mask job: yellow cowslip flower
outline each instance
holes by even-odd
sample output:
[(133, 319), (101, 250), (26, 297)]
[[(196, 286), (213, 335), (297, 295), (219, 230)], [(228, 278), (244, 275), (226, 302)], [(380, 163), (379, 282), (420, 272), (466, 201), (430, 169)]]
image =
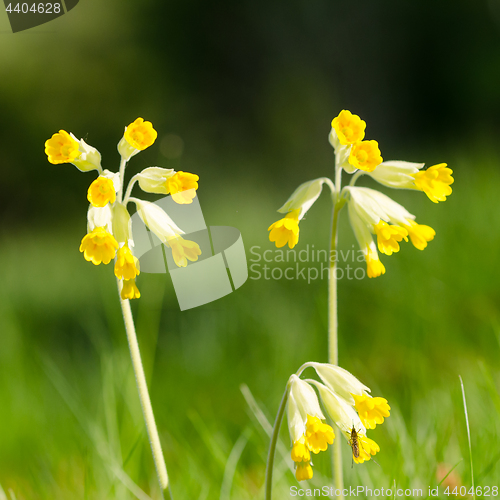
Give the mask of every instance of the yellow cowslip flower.
[(415, 186), (420, 190), (425, 192), (429, 199), (435, 203), (441, 201), (445, 201), (447, 196), (451, 195), (453, 189), (449, 186), (455, 181), (451, 175), (454, 172), (449, 168), (447, 168), (447, 163), (440, 163), (442, 164), (435, 165), (423, 171), (413, 174)]
[(335, 436), (332, 427), (322, 422), (325, 418), (321, 410), (316, 392), (308, 383), (302, 380), (296, 375), (292, 375), (289, 380), (288, 387), (287, 411), (288, 425), (291, 440), (293, 444), (291, 452), (291, 456), (296, 466), (296, 476), (299, 481), (312, 478), (313, 474), (310, 462), (312, 452), (316, 454), (327, 449), (328, 444), (332, 444)]
[(365, 257), (367, 268), (367, 277), (372, 278), (378, 277), (385, 273), (386, 271), (385, 267), (380, 260), (377, 254), (372, 252), (366, 252)]
[(137, 287), (134, 278), (129, 280), (123, 280), (122, 288), (120, 294), (122, 300), (140, 298), (140, 293)]
[(328, 444), (332, 445), (335, 436), (331, 426), (322, 422), (319, 418), (308, 415), (306, 427), (306, 433), (307, 445), (310, 451), (317, 455), (321, 451), (326, 451)]
[(390, 416), (390, 407), (386, 399), (381, 397), (373, 397), (365, 393), (358, 395), (352, 393), (355, 403), (355, 408), (364, 426), (368, 429), (374, 429), (377, 424), (381, 424), (384, 422), (384, 418)]
[(146, 149), (154, 143), (157, 137), (157, 133), (150, 122), (146, 121), (142, 118), (138, 118), (126, 127), (124, 134), (117, 147), (123, 161), (129, 161), (131, 157)]
[(365, 135), (366, 122), (361, 119), (358, 115), (353, 115), (349, 110), (342, 110), (336, 118), (334, 118), (331, 124), (336, 133), (336, 134), (341, 145), (350, 145), (362, 141)]
[(84, 253), (84, 257), (87, 261), (91, 261), (94, 265), (98, 265), (102, 263), (107, 264), (114, 258), (118, 248), (118, 244), (115, 238), (103, 227), (96, 227), (82, 239), (79, 250)]
[(353, 458), (354, 462), (358, 464), (363, 463), (371, 459), (371, 455), (374, 455), (381, 450), (380, 449), (379, 445), (374, 441), (361, 434), (358, 433), (357, 437), (358, 439), (358, 445), (359, 455), (360, 456), (356, 457), (353, 452)]
[(71, 163), (74, 160), (80, 155), (79, 146), (79, 142), (73, 138), (69, 133), (61, 129), (58, 133), (53, 134), (53, 136), (45, 142), (45, 152), (48, 157), (48, 161), (53, 164)]
[[(390, 417), (390, 408), (385, 398), (371, 396), (366, 392), (370, 392), (370, 388), (361, 383), (356, 377), (346, 370), (338, 366), (325, 363), (310, 363), (325, 385), (337, 396), (357, 411), (359, 419), (365, 428), (374, 429), (376, 425), (383, 423), (385, 417)], [(347, 415), (347, 419), (351, 418)]]
[[(380, 451), (379, 447), (373, 440), (366, 438), (366, 429), (362, 420), (351, 403), (355, 401), (350, 394), (348, 400), (339, 395), (338, 391), (342, 393), (346, 390), (365, 387), (352, 375), (338, 366), (318, 363), (311, 363), (326, 385), (313, 380), (305, 380), (317, 387), (324, 407), (332, 420), (338, 427), (353, 449), (353, 458), (356, 463), (362, 463), (370, 459), (372, 455)], [(345, 382), (345, 386), (337, 384)], [(382, 400), (386, 402), (383, 398), (372, 398)], [(374, 415), (369, 413), (370, 417)]]
[(295, 475), (297, 480), (299, 481), (308, 480), (312, 478), (313, 476), (313, 472), (312, 467), (310, 463), (298, 463), (300, 464), (296, 464), (296, 468)]
[(127, 244), (118, 249), (114, 270), (115, 276), (120, 279), (129, 280), (133, 279), (140, 274), (139, 264), (139, 260), (133, 255)]
[(172, 248), (172, 254), (175, 264), (179, 267), (187, 267), (187, 260), (194, 262), (198, 260), (198, 256), (201, 255), (201, 250), (198, 244), (194, 241), (186, 240), (179, 236), (170, 239), (166, 242)]
[(412, 243), (416, 248), (420, 250), (424, 250), (427, 246), (428, 242), (433, 240), (436, 233), (432, 227), (426, 225), (422, 225), (415, 222), (411, 220), (408, 220), (408, 225), (404, 226), (408, 232)]
[(300, 209), (298, 209), (290, 212), (282, 219), (272, 224), (267, 230), (270, 231), (269, 238), (271, 242), (275, 242), (277, 248), (280, 248), (284, 246), (288, 243), (289, 248), (292, 250), (297, 243), (299, 238), (299, 217)]
[(362, 141), (354, 144), (351, 150), (348, 161), (354, 167), (361, 170), (369, 172), (373, 171), (383, 161), (377, 141), (373, 140), (368, 141)]
[(87, 197), (88, 201), (95, 207), (104, 207), (108, 203), (114, 203), (116, 199), (116, 194), (114, 185), (112, 179), (102, 176), (100, 176), (92, 182), (88, 190)]
[(293, 443), (291, 453), (291, 457), (293, 461), (297, 463), (304, 462), (310, 462), (311, 458), (310, 451), (306, 442), (306, 439), (304, 435), (302, 435), (299, 440)]
[(377, 243), (379, 251), (387, 255), (392, 255), (393, 252), (398, 252), (400, 249), (399, 242), (403, 239), (408, 242), (408, 231), (403, 227), (396, 225), (390, 225), (381, 219), (374, 227), (374, 231), (377, 236)]
[(198, 183), (199, 177), (198, 175), (180, 171), (179, 171), (166, 179), (166, 186), (167, 194), (170, 194), (175, 202), (179, 204), (191, 204), (196, 195), (196, 191), (198, 188)]
[(139, 117), (126, 128), (124, 135), (125, 140), (134, 148), (138, 150), (144, 150), (153, 144), (157, 137), (157, 132), (153, 127), (151, 122), (147, 121)]

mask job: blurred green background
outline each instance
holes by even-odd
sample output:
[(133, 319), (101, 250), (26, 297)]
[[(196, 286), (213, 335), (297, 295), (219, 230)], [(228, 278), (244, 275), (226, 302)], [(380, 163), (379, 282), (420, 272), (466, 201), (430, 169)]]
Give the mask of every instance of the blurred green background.
[[(500, 4), (498, 0), (412, 1), (218, 1), (82, 0), (74, 10), (51, 23), (12, 35), (5, 12), (0, 13), (0, 125), (2, 178), (0, 188), (0, 483), (10, 499), (97, 499), (158, 498), (154, 469), (140, 410), (111, 266), (92, 266), (77, 250), (86, 229), (86, 191), (95, 174), (83, 174), (71, 165), (49, 165), (43, 142), (62, 128), (100, 149), (104, 167), (116, 171), (120, 157), (115, 149), (125, 126), (139, 116), (151, 121), (159, 134), (156, 144), (130, 161), (129, 175), (151, 164), (200, 174), (199, 196), (208, 224), (238, 227), (248, 254), (275, 248), (267, 239), (267, 227), (278, 218), (277, 210), (299, 183), (320, 176), (333, 176), (333, 151), (327, 140), (331, 119), (345, 108), (367, 120), (367, 138), (378, 140), (384, 158), (447, 164), (454, 170), (453, 196), (436, 206), (423, 193), (389, 190), (363, 179), (360, 184), (382, 189), (438, 232), (424, 253), (408, 245), (393, 257), (382, 257), (388, 273), (374, 280), (343, 280), (339, 283), (340, 363), (392, 404), (392, 417), (369, 435), (382, 446), (377, 461), (351, 468), (348, 444), (344, 444), (346, 485), (433, 487), (457, 463), (445, 483), (471, 485), (466, 424), (458, 375), (463, 377), (467, 397), (476, 485), (499, 485), (500, 401), (499, 229)], [(273, 421), (288, 377), (306, 360), (326, 361), (327, 281), (251, 279), (232, 295), (196, 309), (180, 312), (169, 277), (143, 274), (137, 279), (143, 297), (132, 304), (155, 412), (176, 499), (261, 499), (268, 440), (262, 418)], [(325, 194), (303, 220), (298, 247), (328, 248), (331, 207)], [(275, 498), (287, 498), (295, 479), (278, 453)], [(315, 459), (314, 485), (331, 484), (328, 453)], [(343, 212), (339, 246), (348, 251), (356, 243)], [(264, 414), (252, 412), (239, 388), (245, 383)], [(288, 454), (288, 435), (284, 425), (282, 452)]]

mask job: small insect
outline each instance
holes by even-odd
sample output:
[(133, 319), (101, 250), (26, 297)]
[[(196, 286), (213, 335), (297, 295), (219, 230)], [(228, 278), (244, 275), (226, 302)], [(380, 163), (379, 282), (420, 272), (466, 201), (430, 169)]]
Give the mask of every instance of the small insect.
[(360, 444), (357, 432), (354, 426), (353, 425), (351, 432), (351, 436), (349, 442), (353, 452), (353, 457), (358, 460), (360, 452), (359, 449)]

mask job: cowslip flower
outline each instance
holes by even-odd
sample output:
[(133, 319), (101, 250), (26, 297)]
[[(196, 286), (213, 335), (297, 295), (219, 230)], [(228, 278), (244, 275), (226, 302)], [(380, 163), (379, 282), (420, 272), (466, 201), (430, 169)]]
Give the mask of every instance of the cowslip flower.
[[(347, 204), (350, 223), (366, 262), (367, 274), (369, 278), (377, 277), (385, 273), (385, 265), (380, 261), (379, 252), (390, 256), (400, 250), (402, 242), (411, 241), (415, 248), (422, 250), (434, 239), (436, 232), (431, 226), (416, 223), (414, 215), (410, 214), (404, 207), (385, 195), (373, 189), (356, 187), (355, 183), (361, 175), (368, 175), (381, 184), (395, 189), (409, 189), (423, 192), (434, 202), (444, 201), (452, 192), (451, 185), (454, 181), (451, 170), (444, 162), (424, 170), (424, 164), (400, 161), (383, 161), (377, 141), (371, 140), (364, 140), (366, 124), (360, 117), (346, 110), (342, 110), (332, 122), (329, 140), (335, 151), (336, 184), (326, 177), (302, 183), (279, 211), (286, 214), (284, 218), (269, 226), (269, 239), (279, 248), (287, 245), (293, 249), (299, 240), (299, 221), (319, 197), (324, 182), (331, 188), (335, 214), (339, 212), (343, 206)], [(341, 171), (354, 175), (349, 185), (341, 187)]]
[(130, 196), (134, 185), (138, 181), (143, 191), (171, 195), (177, 203), (191, 203), (195, 196), (199, 178), (197, 175), (156, 167), (148, 167), (131, 179), (123, 197), (123, 179), (127, 160), (153, 144), (158, 136), (151, 123), (139, 118), (125, 128), (125, 132), (117, 147), (123, 159), (118, 173), (101, 169), (101, 153), (81, 139), (80, 141), (71, 133), (61, 130), (45, 142), (45, 149), (49, 162), (54, 164), (71, 163), (84, 172), (97, 170), (99, 175), (90, 185), (87, 192), (87, 198), (90, 203), (87, 214), (87, 233), (81, 240), (80, 249), (85, 259), (95, 265), (108, 264), (115, 258), (114, 273), (121, 283), (120, 294), (122, 300), (140, 298), (140, 293), (135, 281), (140, 272), (140, 262), (133, 254), (134, 242), (131, 226), (131, 218), (127, 207), (129, 202), (134, 202), (141, 218), (151, 231), (155, 233), (165, 245), (171, 248), (177, 266), (186, 267), (188, 260), (192, 262), (197, 260), (201, 252), (198, 244), (179, 237), (184, 233), (164, 211), (156, 205)]
[(45, 152), (50, 163), (55, 164), (73, 163), (80, 171), (86, 171), (97, 170), (102, 173), (101, 160), (101, 155), (96, 149), (88, 145), (82, 138), (78, 141), (74, 135), (63, 130), (61, 130), (45, 142)]
[(199, 246), (196, 242), (184, 239), (180, 236), (167, 239), (167, 243), (172, 250), (172, 254), (174, 261), (178, 267), (186, 267), (188, 262), (187, 261), (195, 262), (201, 254), (201, 251)]
[(118, 149), (123, 161), (128, 161), (131, 157), (148, 148), (154, 143), (157, 137), (157, 132), (153, 127), (151, 122), (146, 121), (142, 118), (139, 117), (125, 128), (124, 134), (118, 145)]
[(371, 456), (376, 454), (380, 449), (376, 442), (367, 437), (367, 429), (373, 429), (384, 422), (384, 419), (390, 416), (390, 408), (385, 398), (377, 397), (372, 397), (367, 393), (371, 390), (349, 372), (341, 367), (330, 364), (309, 362), (305, 365), (313, 367), (323, 383), (308, 378), (304, 381), (316, 387), (319, 393), (320, 399), (328, 415), (352, 447), (354, 462), (359, 463), (370, 460)]
[(371, 390), (359, 381), (356, 377), (346, 370), (338, 366), (324, 363), (309, 363), (314, 368), (325, 385), (348, 404), (354, 408), (358, 413), (363, 426), (369, 429), (374, 429), (377, 424), (382, 424), (385, 418), (390, 416), (390, 407), (386, 399), (381, 397), (373, 397), (368, 394)]
[(359, 116), (353, 114), (347, 110), (342, 110), (337, 117), (333, 119), (331, 124), (332, 126), (332, 142), (337, 142), (341, 145), (351, 145), (359, 142), (363, 140), (365, 135), (366, 122), (362, 120)]
[(371, 459), (371, 456), (380, 451), (379, 445), (374, 441), (366, 436), (366, 429), (355, 410), (333, 391), (325, 385), (310, 379), (310, 383), (315, 385), (318, 389), (321, 400), (329, 416), (336, 425), (351, 446), (353, 454), (353, 461), (358, 464), (363, 463)]
[(299, 481), (313, 478), (313, 473), (311, 459), (311, 453), (316, 454), (326, 450), (333, 442), (335, 437), (332, 427), (324, 423), (325, 417), (322, 412), (314, 389), (306, 382), (302, 380), (296, 375), (292, 375), (289, 380), (287, 406), (288, 427), (292, 444), (291, 457), (295, 464), (296, 470), (296, 477)]
[(301, 184), (285, 203), (277, 212), (286, 213), (285, 217), (272, 224), (268, 229), (270, 233), (269, 237), (271, 242), (275, 242), (279, 249), (287, 244), (291, 249), (297, 244), (299, 237), (299, 222), (321, 194), (323, 186), (326, 183), (330, 188), (333, 194), (334, 189), (333, 184), (328, 178), (320, 178)]
[(151, 193), (162, 194), (170, 194), (175, 202), (179, 204), (191, 204), (196, 195), (196, 191), (198, 187), (199, 176), (187, 172), (179, 171), (177, 172), (173, 169), (166, 169), (159, 167), (148, 167), (134, 177), (131, 181), (132, 184), (137, 181), (143, 191)]
[(369, 172), (373, 171), (383, 161), (377, 141), (371, 140), (367, 141), (362, 141), (355, 144), (354, 145), (351, 150), (348, 161), (354, 167), (361, 170)]
[(389, 187), (404, 189), (411, 189), (423, 191), (435, 204), (441, 201), (445, 201), (447, 196), (451, 196), (452, 190), (451, 185), (454, 181), (451, 168), (447, 168), (447, 164), (443, 163), (429, 167), (427, 170), (422, 170), (425, 164), (400, 161), (389, 161), (381, 163), (373, 172), (367, 173), (373, 178), (380, 183)]

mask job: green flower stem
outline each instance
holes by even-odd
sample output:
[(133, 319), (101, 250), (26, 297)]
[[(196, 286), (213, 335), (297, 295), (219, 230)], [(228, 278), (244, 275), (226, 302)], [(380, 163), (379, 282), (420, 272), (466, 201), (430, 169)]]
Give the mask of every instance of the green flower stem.
[(274, 425), (272, 437), (270, 445), (266, 467), (265, 484), (265, 500), (271, 500), (272, 490), (272, 479), (274, 462), (275, 452), (282, 420), (284, 415), (289, 391), (289, 385), (288, 382), (280, 405)]
[[(128, 341), (141, 404), (151, 447), (157, 474), (162, 494), (168, 488), (169, 482), (166, 466), (156, 425), (141, 358), (131, 309), (129, 300), (122, 300), (120, 297), (120, 302)], [(121, 286), (120, 280), (117, 280), (119, 294)]]
[[(344, 204), (345, 200), (340, 196), (341, 182), (341, 168), (336, 166), (336, 180), (335, 185), (337, 194), (334, 205), (332, 219), (329, 274), (328, 291), (328, 362), (334, 365), (338, 365), (338, 323), (337, 300), (337, 278), (336, 274), (337, 264), (336, 252), (338, 239), (338, 215)], [(333, 470), (334, 482), (336, 489), (343, 490), (343, 480), (341, 440), (337, 437), (334, 442), (333, 447)], [(339, 496), (340, 500), (344, 496)]]
[(119, 171), (120, 187), (117, 198), (118, 198), (118, 202), (121, 203), (123, 198), (124, 177), (125, 170), (127, 161), (122, 158), (121, 158)]

